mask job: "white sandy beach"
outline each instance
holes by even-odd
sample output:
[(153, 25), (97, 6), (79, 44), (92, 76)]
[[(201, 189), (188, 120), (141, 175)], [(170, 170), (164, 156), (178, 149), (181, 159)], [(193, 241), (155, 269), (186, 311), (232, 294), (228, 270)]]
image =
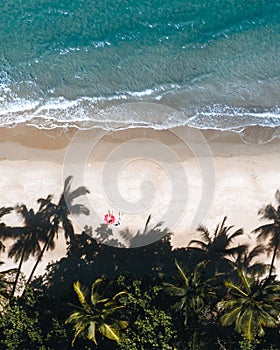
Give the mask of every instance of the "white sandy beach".
[[(91, 211), (90, 217), (73, 219), (78, 232), (87, 224), (96, 228), (103, 220), (103, 216), (108, 209), (123, 213), (121, 228), (128, 227), (132, 229), (143, 228), (148, 215), (152, 213), (152, 225), (162, 221), (174, 232), (173, 246), (185, 246), (194, 238), (196, 225), (203, 224), (212, 230), (227, 215), (229, 224), (244, 228), (246, 234), (241, 239), (254, 245), (254, 238), (249, 232), (261, 224), (256, 212), (265, 204), (274, 203), (274, 194), (280, 186), (280, 141), (263, 144), (245, 144), (238, 136), (208, 131), (199, 135), (192, 129), (161, 131), (146, 129), (132, 129), (103, 135), (96, 131), (79, 132), (77, 136), (74, 129), (63, 132), (58, 130), (44, 132), (34, 128), (18, 127), (13, 129), (1, 129), (0, 134), (0, 161), (1, 189), (0, 206), (12, 206), (23, 203), (30, 207), (37, 208), (36, 199), (53, 194), (56, 201), (62, 191), (64, 178), (68, 175), (74, 175), (73, 188), (84, 184), (91, 192), (83, 201)], [(65, 240), (60, 238), (54, 251), (47, 254), (38, 269), (37, 274), (42, 273), (48, 261), (57, 260), (65, 254)], [(8, 224), (19, 224), (14, 215), (2, 218)], [(6, 262), (3, 269), (15, 265), (3, 253), (0, 259)], [(24, 266), (23, 271), (27, 274), (34, 262), (32, 258)]]

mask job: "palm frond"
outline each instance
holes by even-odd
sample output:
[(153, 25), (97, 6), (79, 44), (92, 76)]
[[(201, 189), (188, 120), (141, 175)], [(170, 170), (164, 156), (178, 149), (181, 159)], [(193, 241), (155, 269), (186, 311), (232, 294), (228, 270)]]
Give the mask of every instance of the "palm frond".
[(100, 299), (100, 294), (98, 293), (98, 289), (101, 284), (103, 283), (103, 279), (101, 278), (97, 278), (93, 283), (91, 289), (91, 302), (94, 306)]
[[(236, 320), (236, 319), (240, 313), (240, 312), (242, 308), (243, 307), (239, 306), (231, 310), (225, 314), (221, 316), (221, 322), (223, 326), (229, 326), (233, 324)], [(219, 305), (222, 308), (224, 308), (224, 303), (222, 302), (220, 302)]]
[(90, 310), (90, 307), (86, 299), (89, 293), (89, 291), (86, 287), (82, 286), (81, 285), (79, 281), (76, 281), (73, 285), (73, 287), (77, 295), (78, 299), (81, 304), (86, 310)]
[(203, 239), (208, 243), (212, 242), (211, 241), (210, 233), (206, 226), (202, 225), (200, 225), (197, 229), (197, 231), (201, 233), (202, 239)]
[(224, 227), (226, 220), (227, 220), (227, 216), (226, 215), (223, 219), (223, 221), (222, 221), (220, 230), (222, 230)]
[(26, 205), (22, 204), (20, 205), (18, 205), (15, 207), (15, 211), (19, 214), (21, 215), (25, 222), (25, 223), (29, 224), (30, 220), (30, 212), (27, 208)]
[(179, 264), (177, 260), (175, 260), (175, 264), (183, 281), (186, 286), (189, 286), (189, 281), (187, 277)]
[(109, 339), (112, 340), (116, 341), (118, 343), (120, 342), (119, 333), (119, 329), (115, 328), (114, 327), (109, 325), (105, 323), (104, 323), (100, 325), (99, 329), (102, 334)]
[(248, 245), (244, 244), (245, 245), (239, 245), (236, 247), (226, 249), (225, 252), (226, 255), (232, 255), (245, 253), (248, 248)]
[(229, 292), (237, 292), (238, 295), (241, 295), (246, 297), (248, 295), (238, 286), (233, 284), (233, 283), (229, 281), (225, 281), (224, 283), (226, 287), (231, 291)]
[(97, 346), (96, 335), (96, 322), (91, 321), (89, 326), (88, 329), (88, 334), (87, 336), (89, 340), (92, 340)]
[(49, 206), (55, 206), (55, 204), (51, 202), (53, 198), (53, 196), (51, 195), (47, 195), (49, 196), (45, 199), (43, 198), (39, 198), (37, 201), (38, 204), (40, 204), (39, 209), (40, 210)]
[[(197, 248), (201, 250), (205, 251), (207, 247), (207, 244), (201, 241), (197, 240), (191, 240), (188, 245), (189, 248)], [(192, 247), (190, 246), (194, 244), (198, 246), (196, 247)]]
[(144, 235), (147, 231), (149, 223), (151, 219), (151, 215), (149, 215), (147, 221), (146, 220), (145, 226), (143, 231)]
[(112, 300), (115, 300), (119, 298), (120, 296), (125, 295), (128, 293), (126, 291), (122, 291), (120, 292), (119, 292), (112, 297)]
[(164, 282), (163, 281), (163, 286), (165, 291), (169, 294), (173, 296), (181, 297), (185, 295), (185, 292), (184, 288), (178, 287), (170, 283)]
[(73, 348), (76, 338), (85, 331), (86, 326), (82, 324), (80, 324), (80, 326), (76, 328), (75, 332), (74, 337), (71, 344)]
[(265, 247), (261, 244), (259, 244), (250, 251), (248, 256), (248, 260), (250, 260), (251, 262), (251, 260), (259, 255), (263, 254), (265, 251)]
[(0, 210), (0, 218), (3, 217), (3, 216), (8, 214), (12, 212), (14, 209), (13, 207), (1, 207)]
[(73, 181), (73, 176), (69, 176), (65, 179), (63, 193), (64, 195), (68, 195), (70, 191), (71, 185), (72, 179)]
[[(233, 239), (234, 238), (244, 234), (244, 230), (241, 228), (239, 229), (229, 236), (229, 240), (232, 241)], [(231, 226), (230, 228), (232, 228)]]
[(21, 240), (17, 240), (10, 248), (8, 253), (8, 257), (11, 258), (13, 258), (15, 262), (18, 262), (20, 260), (22, 253), (22, 252), (24, 248), (24, 244)]
[(76, 198), (90, 193), (90, 192), (85, 186), (81, 186), (71, 192), (67, 193), (66, 200), (68, 203), (72, 203), (72, 201)]
[(69, 237), (71, 239), (74, 235), (74, 229), (71, 221), (66, 215), (62, 220), (62, 224), (64, 231), (65, 236), (68, 240)]
[(224, 226), (227, 219), (226, 215), (223, 219), (222, 223), (220, 225), (218, 224), (214, 232), (214, 238), (216, 238), (219, 234), (224, 233), (225, 229), (226, 229), (225, 226)]
[(133, 237), (132, 231), (131, 233), (128, 228), (124, 228), (126, 229), (119, 231), (120, 236), (125, 240), (125, 241), (130, 242)]
[[(238, 275), (246, 291), (246, 293), (247, 295), (251, 293), (252, 283), (252, 281), (250, 284), (250, 280), (249, 282), (247, 271), (246, 273), (245, 269), (241, 269), (238, 271)], [(254, 284), (254, 281), (253, 282)]]
[(273, 233), (275, 228), (274, 225), (275, 224), (265, 224), (267, 225), (263, 225), (257, 228), (252, 231), (254, 233), (259, 233), (257, 237), (258, 241), (265, 239), (272, 233)]
[[(80, 320), (83, 316), (83, 308), (78, 306), (79, 311), (72, 312), (70, 316), (66, 319), (65, 323), (68, 324), (74, 322), (72, 321)], [(74, 306), (76, 309), (77, 307), (76, 305), (71, 305)]]
[(71, 205), (69, 208), (71, 213), (77, 215), (83, 214), (88, 216), (90, 213), (89, 209), (84, 205), (82, 204), (74, 204), (76, 205)]
[(258, 215), (260, 215), (262, 220), (263, 219), (276, 220), (277, 218), (277, 213), (276, 209), (271, 205), (273, 204), (269, 204), (265, 206), (258, 211)]
[(278, 189), (275, 194), (275, 198), (278, 204), (280, 205), (280, 190)]
[(0, 252), (5, 252), (5, 246), (0, 240)]

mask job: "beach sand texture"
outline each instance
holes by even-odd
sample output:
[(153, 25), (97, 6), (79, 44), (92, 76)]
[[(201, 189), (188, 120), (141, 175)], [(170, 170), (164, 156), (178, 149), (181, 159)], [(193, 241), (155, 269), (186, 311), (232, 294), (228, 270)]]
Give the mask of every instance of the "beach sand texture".
[[(19, 126), (9, 129), (0, 129), (0, 161), (1, 189), (0, 206), (12, 206), (23, 203), (30, 207), (36, 208), (38, 198), (53, 194), (56, 201), (62, 192), (64, 179), (69, 175), (73, 175), (73, 188), (84, 184), (91, 193), (85, 198), (78, 201), (87, 204), (91, 212), (90, 217), (72, 218), (78, 233), (86, 225), (91, 225), (94, 229), (103, 222), (103, 217), (108, 209), (123, 213), (121, 230), (127, 227), (135, 231), (144, 227), (148, 215), (152, 214), (152, 225), (160, 222), (174, 232), (172, 243), (175, 247), (186, 246), (192, 238), (199, 237), (195, 229), (200, 224), (206, 225), (211, 231), (227, 215), (229, 224), (244, 228), (245, 233), (239, 242), (255, 243), (255, 236), (249, 233), (262, 223), (256, 214), (263, 205), (274, 202), (274, 194), (279, 187), (280, 141), (275, 140), (265, 144), (247, 144), (236, 134), (208, 130), (202, 133), (196, 129), (186, 128), (157, 131), (150, 129), (129, 129), (124, 131), (106, 132), (98, 130), (79, 131), (72, 129), (41, 130), (24, 126)], [(37, 274), (42, 273), (47, 263), (56, 260), (65, 255), (65, 240), (60, 236), (55, 250), (47, 253), (38, 268)], [(4, 221), (11, 224), (20, 223), (14, 214), (6, 217)], [(35, 261), (31, 258), (24, 266), (23, 271), (27, 275)], [(1, 259), (6, 263), (3, 268), (15, 265), (2, 252)]]

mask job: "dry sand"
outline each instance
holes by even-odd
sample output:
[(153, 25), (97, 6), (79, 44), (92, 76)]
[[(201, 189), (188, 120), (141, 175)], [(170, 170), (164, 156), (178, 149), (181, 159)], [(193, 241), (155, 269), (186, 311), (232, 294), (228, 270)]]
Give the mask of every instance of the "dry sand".
[[(259, 208), (274, 201), (274, 193), (280, 186), (280, 142), (276, 141), (265, 144), (245, 144), (238, 135), (213, 131), (201, 132), (188, 128), (180, 128), (167, 131), (156, 131), (149, 129), (133, 129), (106, 133), (100, 130), (82, 131), (58, 129), (54, 131), (43, 131), (29, 127), (18, 127), (11, 129), (0, 129), (0, 163), (1, 187), (0, 206), (12, 206), (23, 203), (30, 207), (37, 208), (36, 200), (53, 193), (55, 201), (60, 197), (65, 177), (73, 174), (73, 188), (84, 185), (90, 190), (90, 194), (82, 200), (89, 208), (91, 212), (90, 217), (72, 218), (78, 232), (87, 224), (95, 228), (103, 222), (103, 216), (108, 209), (123, 213), (121, 228), (128, 227), (132, 229), (143, 228), (148, 215), (152, 213), (152, 224), (162, 222), (174, 232), (172, 244), (176, 246), (186, 246), (190, 240), (199, 235), (194, 231), (198, 224), (205, 224), (211, 231), (227, 215), (229, 224), (244, 228), (245, 234), (241, 240), (254, 244), (254, 236), (249, 232), (261, 224), (257, 214)], [(48, 252), (39, 266), (37, 273), (42, 273), (47, 262), (61, 258), (65, 253), (65, 241), (60, 237), (54, 252)], [(4, 221), (11, 224), (20, 223), (14, 215), (4, 217)], [(27, 275), (35, 260), (31, 259), (24, 264), (23, 270)], [(5, 268), (15, 265), (3, 253), (0, 259), (6, 261)], [(114, 229), (117, 236), (119, 230)]]

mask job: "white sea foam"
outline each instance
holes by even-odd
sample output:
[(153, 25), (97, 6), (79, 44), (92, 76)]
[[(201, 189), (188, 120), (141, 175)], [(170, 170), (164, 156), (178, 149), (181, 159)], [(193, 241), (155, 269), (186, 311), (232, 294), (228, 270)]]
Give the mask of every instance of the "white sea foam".
[(138, 97), (149, 96), (156, 92), (155, 90), (151, 89), (145, 89), (147, 90), (136, 92), (128, 92), (127, 94), (134, 97)]
[[(169, 113), (159, 116), (154, 111), (142, 115), (138, 113), (133, 114), (131, 110), (128, 114), (121, 106), (126, 103), (138, 103), (130, 98), (149, 96), (155, 91), (150, 89), (140, 93), (137, 92), (129, 97), (127, 93), (108, 97), (82, 97), (75, 100), (68, 100), (62, 97), (58, 98), (52, 98), (46, 101), (42, 99), (36, 100), (27, 100), (18, 98), (12, 103), (0, 103), (0, 116), (1, 114), (0, 126), (13, 126), (17, 124), (24, 123), (42, 128), (68, 127), (89, 128), (98, 126), (107, 130), (116, 128), (116, 126), (125, 128), (141, 126), (150, 127), (156, 129), (167, 129), (185, 125), (201, 129), (230, 130), (238, 132), (243, 129), (250, 126), (257, 125), (265, 127), (280, 127), (280, 109), (277, 107), (270, 111), (256, 112), (238, 108), (234, 109), (226, 106), (212, 106), (213, 110), (208, 107), (207, 109), (197, 110), (190, 115), (187, 110), (173, 114)], [(155, 102), (159, 100), (154, 98), (148, 102)]]
[[(0, 115), (7, 115), (12, 114), (16, 116), (19, 113), (26, 112), (34, 110), (39, 106), (39, 102), (35, 101), (21, 100), (19, 100), (12, 103), (9, 103), (0, 108)], [(0, 120), (0, 124), (1, 126), (1, 122)]]
[[(48, 129), (73, 127), (83, 129), (102, 128), (106, 130), (124, 129), (141, 127), (142, 128), (152, 128), (158, 130), (168, 129), (183, 126), (188, 126), (200, 129), (228, 130), (242, 134), (247, 127), (256, 125), (271, 128), (280, 128), (280, 107), (276, 106), (270, 109), (237, 107), (228, 106), (223, 104), (201, 104), (197, 96), (200, 85), (196, 89), (192, 89), (192, 85), (184, 86), (177, 84), (169, 84), (153, 87), (149, 87), (143, 90), (135, 91), (116, 91), (113, 95), (101, 96), (85, 96), (72, 99), (61, 97), (49, 97), (38, 94), (39, 98), (21, 98), (14, 87), (14, 83), (6, 72), (0, 72), (1, 81), (0, 86), (0, 127), (11, 127), (23, 123), (41, 129)], [(166, 105), (168, 113), (156, 113), (154, 108), (144, 113), (139, 113), (142, 103), (152, 103), (154, 107), (158, 106), (161, 112)], [(28, 91), (33, 91), (35, 82), (31, 81), (27, 86)], [(276, 131), (271, 133), (271, 138), (280, 137), (280, 133)], [(135, 109), (126, 110), (127, 103), (131, 105), (134, 104)], [(195, 78), (190, 84), (196, 84)], [(192, 100), (196, 102), (191, 104)]]
[(63, 98), (54, 99), (54, 98), (48, 101), (43, 105), (42, 105), (36, 110), (36, 114), (39, 114), (44, 111), (57, 110), (65, 110), (69, 108), (71, 108), (75, 106), (79, 103), (79, 100), (69, 101)]

